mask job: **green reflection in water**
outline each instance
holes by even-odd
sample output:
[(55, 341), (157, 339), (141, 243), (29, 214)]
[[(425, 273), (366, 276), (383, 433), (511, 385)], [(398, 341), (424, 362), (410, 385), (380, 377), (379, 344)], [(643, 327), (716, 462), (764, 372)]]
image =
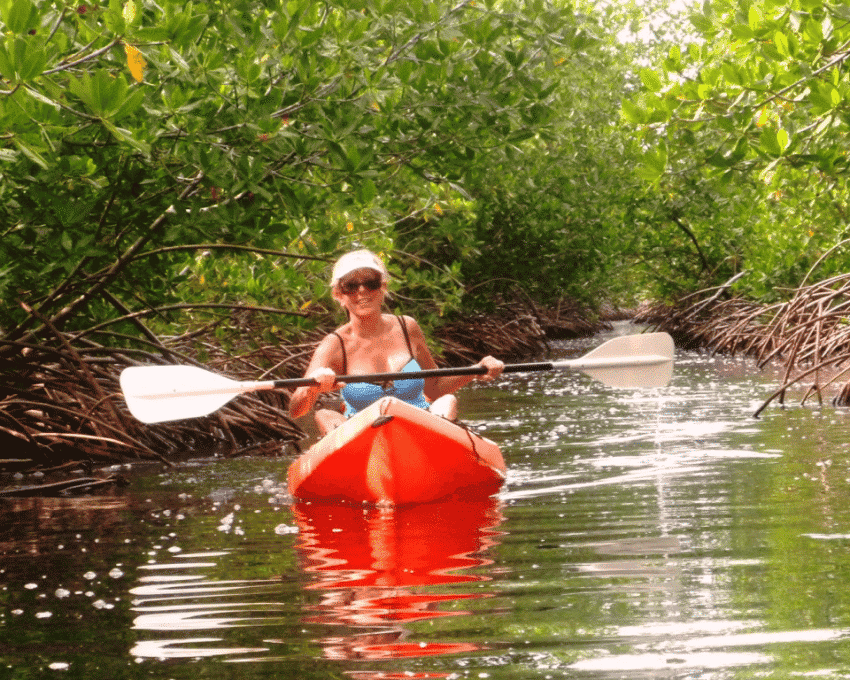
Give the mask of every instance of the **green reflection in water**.
[(511, 472), (501, 501), (465, 523), (462, 512), (444, 508), (423, 522), (361, 508), (324, 522), (312, 511), (295, 516), (278, 485), (288, 460), (220, 460), (136, 477), (122, 495), (107, 498), (4, 501), (0, 603), (0, 677), (171, 678), (379, 678), (406, 677), (504, 678), (651, 678), (848, 677), (850, 515), (848, 509), (850, 416), (834, 409), (772, 409), (759, 421), (749, 417), (770, 387), (741, 362), (682, 355), (672, 386), (660, 394), (606, 391), (579, 375), (517, 377), (464, 393), (463, 416), (502, 444)]

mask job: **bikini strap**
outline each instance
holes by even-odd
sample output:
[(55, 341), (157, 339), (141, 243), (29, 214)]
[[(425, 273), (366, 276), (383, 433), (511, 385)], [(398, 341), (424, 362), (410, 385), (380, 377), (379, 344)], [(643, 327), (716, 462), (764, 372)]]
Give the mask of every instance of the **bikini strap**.
[(405, 322), (402, 316), (396, 316), (401, 326), (404, 336), (411, 358), (412, 359), (416, 359), (412, 348), (408, 330)]
[[(396, 316), (403, 332), (407, 347), (410, 353), (411, 359), (415, 359), (415, 357), (406, 324), (401, 316)], [(336, 336), (339, 340), (342, 353), (343, 365), (343, 375), (348, 375), (347, 356), (343, 339), (341, 335), (335, 331), (331, 333)]]
[(341, 335), (335, 331), (331, 333), (336, 336), (339, 340), (342, 353), (343, 365), (343, 370), (342, 375), (348, 375), (347, 360), (347, 356), (343, 339)]

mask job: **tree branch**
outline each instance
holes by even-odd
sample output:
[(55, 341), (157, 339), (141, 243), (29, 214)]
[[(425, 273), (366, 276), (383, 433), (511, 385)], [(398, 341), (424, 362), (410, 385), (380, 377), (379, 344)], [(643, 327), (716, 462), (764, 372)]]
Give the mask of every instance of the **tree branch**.
[(709, 264), (702, 251), (696, 237), (690, 229), (677, 217), (674, 215), (669, 218), (687, 235), (694, 245), (702, 263), (702, 270), (705, 271), (709, 268)]
[(151, 309), (135, 312), (102, 322), (92, 327), (71, 335), (76, 340), (114, 324), (168, 311), (195, 309), (220, 309), (253, 311), (309, 318), (312, 315), (306, 312), (284, 310), (279, 308), (233, 303), (179, 303), (160, 306)]
[(108, 51), (113, 47), (121, 42), (121, 38), (115, 38), (107, 45), (73, 62), (69, 62), (51, 69), (42, 72), (42, 75), (49, 75), (58, 72), (64, 71), (91, 60), (94, 59)]
[[(173, 203), (156, 218), (144, 234), (137, 239), (89, 289), (53, 316), (47, 319), (50, 324), (57, 327), (68, 318), (77, 312), (81, 306), (98, 294), (118, 276), (124, 268), (144, 246), (165, 224), (169, 215), (177, 213)], [(24, 329), (34, 321), (35, 317), (31, 316), (6, 336), (14, 340), (19, 339), (28, 340), (34, 337), (38, 329), (23, 334)], [(183, 200), (193, 193), (204, 177), (201, 171), (196, 176), (182, 192), (178, 198), (178, 202)]]

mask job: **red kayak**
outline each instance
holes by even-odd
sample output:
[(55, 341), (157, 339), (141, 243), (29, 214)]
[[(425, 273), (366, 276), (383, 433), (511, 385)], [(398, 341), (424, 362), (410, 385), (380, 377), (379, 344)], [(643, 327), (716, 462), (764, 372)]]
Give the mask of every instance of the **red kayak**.
[(494, 494), (503, 485), (506, 469), (500, 449), (495, 443), (441, 417), (391, 397), (385, 397), (352, 417), (327, 435), (292, 463), (288, 471), (289, 491), (300, 500), (345, 500), (361, 503), (388, 503), (396, 505), (427, 502), (458, 495), (481, 498)]

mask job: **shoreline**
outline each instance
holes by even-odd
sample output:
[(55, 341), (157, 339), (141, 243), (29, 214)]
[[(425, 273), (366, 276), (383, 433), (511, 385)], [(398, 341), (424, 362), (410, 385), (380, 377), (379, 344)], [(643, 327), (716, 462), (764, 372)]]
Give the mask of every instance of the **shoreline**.
[[(302, 376), (316, 343), (337, 324), (330, 311), (318, 310), (319, 325), (288, 342), (271, 334), (250, 313), (233, 320), (223, 340), (213, 327), (162, 340), (154, 352), (123, 348), (75, 349), (69, 341), (67, 351), (48, 346), (17, 349), (18, 358), (0, 405), (0, 443), (15, 453), (0, 460), (0, 495), (72, 495), (121, 484), (120, 466), (140, 464), (169, 465), (215, 455), (224, 459), (245, 455), (288, 456), (297, 453), (308, 432), (288, 416), (288, 394), (278, 390), (242, 395), (209, 416), (145, 426), (126, 411), (118, 381), (121, 369), (133, 364), (191, 364), (239, 380), (262, 380)], [(672, 335), (678, 347), (753, 358), (759, 367), (776, 368), (780, 385), (755, 414), (775, 400), (782, 405), (787, 393), (805, 389), (801, 404), (810, 399), (839, 406), (850, 406), (850, 326), (842, 312), (850, 295), (850, 276), (836, 283), (832, 281), (800, 288), (787, 302), (765, 305), (730, 296), (728, 284), (692, 295), (676, 304), (655, 303), (636, 310), (603, 309), (598, 313), (566, 300), (547, 310), (527, 301), (521, 304), (496, 303), (493, 311), (447, 322), (432, 331), (432, 342), (443, 349), (435, 358), (440, 366), (470, 365), (488, 353), (510, 362), (547, 354), (553, 340), (588, 337), (611, 328), (612, 320), (629, 320)], [(65, 483), (73, 475), (80, 483)], [(30, 492), (14, 493), (26, 485)]]
[[(330, 314), (318, 328), (304, 333), (297, 342), (235, 348), (218, 341), (212, 329), (205, 334), (190, 334), (162, 341), (163, 352), (140, 357), (137, 351), (105, 348), (103, 354), (71, 352), (72, 357), (64, 357), (54, 350), (20, 353), (26, 361), (20, 387), (0, 402), (0, 443), (15, 454), (0, 459), (0, 497), (80, 495), (122, 485), (121, 467), (136, 464), (171, 466), (184, 461), (216, 455), (227, 458), (249, 455), (283, 456), (299, 452), (299, 443), (307, 436), (306, 430), (288, 416), (288, 394), (277, 390), (241, 395), (211, 415), (189, 420), (146, 425), (135, 420), (126, 410), (118, 381), (122, 369), (135, 363), (190, 363), (238, 380), (261, 380), (301, 376), (315, 345), (334, 322)], [(433, 330), (433, 342), (443, 350), (436, 359), (440, 366), (469, 365), (489, 353), (509, 361), (546, 354), (551, 340), (590, 336), (609, 327), (606, 321), (574, 303), (565, 301), (546, 311), (533, 305), (499, 305), (494, 312), (449, 322)], [(243, 317), (235, 331), (239, 337), (254, 338), (261, 334)]]

